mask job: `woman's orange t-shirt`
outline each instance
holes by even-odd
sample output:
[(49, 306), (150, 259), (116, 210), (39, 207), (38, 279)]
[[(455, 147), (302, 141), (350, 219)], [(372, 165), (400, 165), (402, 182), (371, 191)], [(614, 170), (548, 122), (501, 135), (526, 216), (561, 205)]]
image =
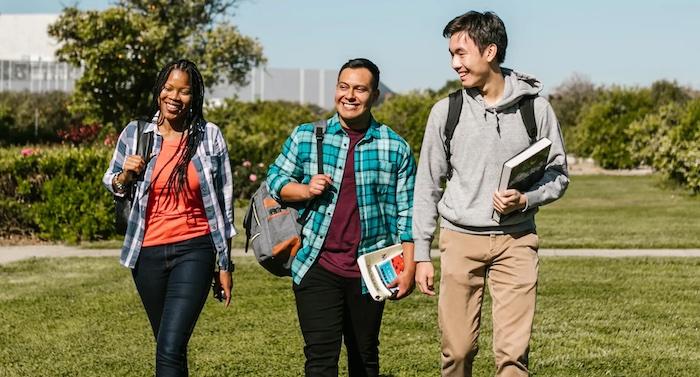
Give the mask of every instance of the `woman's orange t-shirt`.
[(175, 192), (167, 189), (166, 183), (185, 148), (184, 142), (180, 146), (180, 139), (163, 140), (162, 148), (155, 163), (147, 207), (145, 233), (142, 247), (167, 244), (182, 241), (204, 235), (209, 234), (210, 230), (201, 195), (199, 177), (192, 161), (188, 165), (186, 180), (187, 184), (176, 198)]

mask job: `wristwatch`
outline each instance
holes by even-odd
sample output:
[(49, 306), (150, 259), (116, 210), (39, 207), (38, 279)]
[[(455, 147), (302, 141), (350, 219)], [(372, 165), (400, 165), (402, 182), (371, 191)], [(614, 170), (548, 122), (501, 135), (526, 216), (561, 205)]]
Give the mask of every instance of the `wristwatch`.
[(118, 181), (118, 176), (122, 174), (121, 172), (116, 175), (115, 176), (112, 183), (117, 192), (125, 192), (126, 190), (126, 185)]

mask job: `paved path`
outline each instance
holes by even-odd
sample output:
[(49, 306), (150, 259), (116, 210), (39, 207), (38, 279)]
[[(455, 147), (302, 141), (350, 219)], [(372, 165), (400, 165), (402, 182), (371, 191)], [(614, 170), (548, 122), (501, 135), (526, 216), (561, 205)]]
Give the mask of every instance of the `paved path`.
[[(82, 256), (90, 256), (94, 257), (109, 256), (119, 256), (119, 249), (83, 249), (76, 247), (60, 245), (30, 245), (28, 246), (4, 246), (0, 247), (0, 264), (31, 258)], [(674, 257), (700, 257), (700, 249), (543, 249), (539, 251), (539, 255), (544, 256), (578, 256), (601, 257), (661, 257), (665, 256)], [(242, 249), (234, 249), (232, 253), (234, 257), (242, 257), (246, 255)], [(437, 256), (438, 252), (433, 249), (433, 256)]]

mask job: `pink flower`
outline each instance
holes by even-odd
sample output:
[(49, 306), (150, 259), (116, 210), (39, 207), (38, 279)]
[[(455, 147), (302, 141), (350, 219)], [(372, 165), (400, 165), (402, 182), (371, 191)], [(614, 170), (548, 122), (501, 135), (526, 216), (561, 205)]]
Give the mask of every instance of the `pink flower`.
[(24, 157), (30, 156), (36, 153), (36, 152), (34, 149), (30, 148), (25, 148), (21, 150), (21, 155)]
[(246, 160), (242, 163), (242, 166), (247, 168), (252, 166), (252, 163), (250, 161)]
[(257, 175), (253, 174), (250, 174), (249, 176), (249, 180), (252, 182), (256, 182), (258, 178)]

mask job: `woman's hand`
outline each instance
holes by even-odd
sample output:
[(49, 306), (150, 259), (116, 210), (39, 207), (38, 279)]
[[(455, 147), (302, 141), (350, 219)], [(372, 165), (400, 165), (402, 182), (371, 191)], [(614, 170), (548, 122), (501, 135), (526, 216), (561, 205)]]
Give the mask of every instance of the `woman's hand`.
[(117, 179), (121, 181), (120, 183), (125, 184), (130, 182), (137, 176), (142, 172), (145, 166), (145, 162), (141, 156), (137, 155), (131, 155), (127, 156), (123, 164), (122, 169), (125, 174), (120, 174)]
[(232, 288), (233, 284), (232, 279), (232, 275), (230, 271), (224, 271), (222, 270), (214, 274), (215, 285), (220, 289), (223, 290), (223, 294), (224, 304), (227, 308), (230, 304), (232, 296)]

